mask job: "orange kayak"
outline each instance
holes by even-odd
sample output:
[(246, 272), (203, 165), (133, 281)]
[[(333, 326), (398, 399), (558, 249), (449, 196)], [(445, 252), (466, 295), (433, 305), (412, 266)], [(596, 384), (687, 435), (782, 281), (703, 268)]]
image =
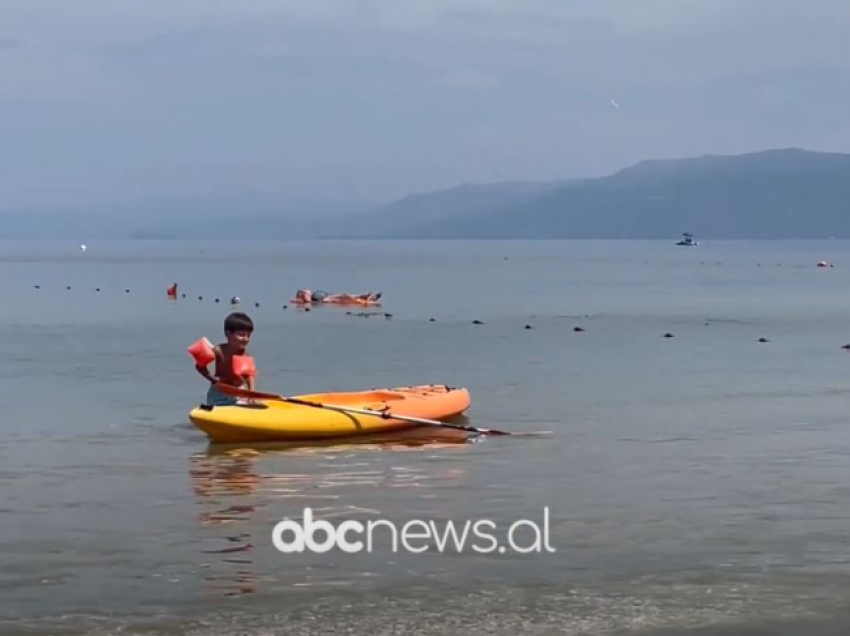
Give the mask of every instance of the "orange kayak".
[[(197, 407), (189, 413), (189, 420), (215, 443), (270, 442), (277, 441), (327, 439), (410, 431), (414, 429), (440, 429), (438, 427), (371, 415), (354, 414), (274, 400), (260, 400), (253, 404)], [(327, 393), (293, 396), (297, 399), (329, 405), (380, 411), (387, 408), (398, 415), (438, 420), (444, 420), (460, 414), (469, 408), (471, 401), (469, 390), (462, 388), (452, 388), (440, 385), (424, 385), (357, 392)]]

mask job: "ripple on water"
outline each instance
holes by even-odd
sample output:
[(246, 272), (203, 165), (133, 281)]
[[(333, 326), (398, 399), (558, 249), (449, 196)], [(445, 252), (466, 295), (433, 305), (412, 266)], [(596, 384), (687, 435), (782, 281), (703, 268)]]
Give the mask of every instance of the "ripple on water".
[[(724, 636), (822, 634), (826, 636), (843, 636), (850, 625), (850, 616), (840, 613), (847, 600), (842, 590), (850, 581), (834, 581), (832, 594), (809, 595), (812, 581), (791, 579), (783, 582), (736, 580), (706, 584), (681, 582), (674, 584), (647, 579), (614, 585), (511, 588), (501, 586), (472, 591), (446, 583), (438, 588), (420, 585), (395, 590), (346, 588), (325, 590), (318, 596), (314, 590), (293, 588), (289, 599), (226, 599), (202, 614), (175, 620), (170, 614), (116, 617), (93, 614), (68, 615), (32, 622), (0, 623), (6, 636), (78, 635), (105, 636), (128, 634), (151, 636), (269, 636), (282, 633), (306, 636), (333, 634), (367, 634), (374, 636), (409, 634), (438, 636), (460, 634), (499, 636), (533, 635), (594, 636), (637, 634), (672, 636), (701, 628), (700, 634), (716, 634)], [(794, 628), (809, 625), (814, 629), (795, 632)], [(764, 623), (767, 615), (773, 624)]]

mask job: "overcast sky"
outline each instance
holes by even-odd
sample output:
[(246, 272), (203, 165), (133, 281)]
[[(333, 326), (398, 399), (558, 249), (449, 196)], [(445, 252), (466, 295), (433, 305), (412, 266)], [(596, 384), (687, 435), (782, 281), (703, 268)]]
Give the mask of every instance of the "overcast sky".
[(605, 174), (645, 158), (735, 153), (790, 146), (850, 152), (850, 0), (798, 0), (0, 0), (0, 208), (81, 206), (146, 197), (209, 194), (309, 195), (321, 198), (381, 200), (465, 182), (548, 179)]

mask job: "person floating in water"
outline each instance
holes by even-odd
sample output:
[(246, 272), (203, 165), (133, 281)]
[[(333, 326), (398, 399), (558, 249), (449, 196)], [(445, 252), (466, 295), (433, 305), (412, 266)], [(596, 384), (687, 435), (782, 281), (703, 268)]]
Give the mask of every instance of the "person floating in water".
[(382, 292), (373, 293), (371, 291), (364, 294), (355, 295), (346, 293), (332, 294), (321, 290), (313, 291), (305, 288), (297, 291), (291, 302), (295, 304), (309, 305), (310, 304), (377, 304), (382, 296)]

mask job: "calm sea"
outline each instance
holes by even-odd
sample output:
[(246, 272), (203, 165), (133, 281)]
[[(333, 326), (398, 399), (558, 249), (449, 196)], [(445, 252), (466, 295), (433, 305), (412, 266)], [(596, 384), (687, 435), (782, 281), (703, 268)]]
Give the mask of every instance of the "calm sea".
[[(692, 249), (659, 242), (345, 242), (209, 244), (141, 242), (95, 244), (0, 243), (0, 634), (371, 634), (677, 634), (706, 625), (712, 634), (846, 634), (850, 625), (850, 350), (850, 248), (846, 242), (706, 242)], [(473, 397), (468, 423), (519, 431), (552, 430), (551, 438), (491, 438), (464, 445), (346, 445), (264, 449), (216, 449), (186, 419), (207, 389), (184, 349), (202, 335), (218, 340), (234, 294), (258, 325), (251, 348), (260, 370), (259, 389), (287, 394), (433, 383), (469, 387)], [(519, 520), (545, 522), (552, 553), (395, 552), (383, 541), (370, 553), (282, 554), (271, 543), (272, 526), (285, 516), (299, 517), (307, 505), (325, 519), (489, 520), (502, 529)], [(338, 307), (296, 312), (288, 300), (302, 286), (334, 292), (383, 291), (381, 314), (364, 316)], [(185, 296), (169, 302), (164, 291), (174, 281)]]

